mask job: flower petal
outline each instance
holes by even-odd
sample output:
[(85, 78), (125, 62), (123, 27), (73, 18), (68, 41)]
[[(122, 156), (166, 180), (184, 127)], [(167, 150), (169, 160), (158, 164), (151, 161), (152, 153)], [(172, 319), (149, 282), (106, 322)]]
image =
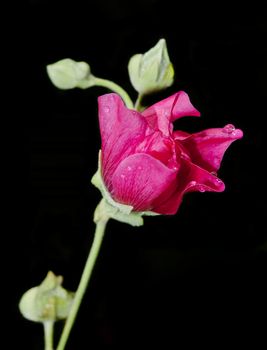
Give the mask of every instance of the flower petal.
[(177, 160), (176, 147), (175, 143), (173, 139), (169, 137), (164, 137), (160, 131), (154, 131), (154, 132), (146, 136), (141, 144), (136, 147), (136, 153), (145, 153), (159, 160), (164, 164), (170, 168), (174, 168), (178, 169), (178, 164)]
[(154, 211), (158, 213), (165, 214), (175, 214), (177, 211), (182, 201), (183, 195), (187, 192), (191, 192), (195, 191), (204, 192), (206, 191), (211, 192), (221, 192), (225, 190), (225, 186), (222, 180), (205, 170), (185, 159), (182, 159), (177, 181), (177, 187), (170, 197), (161, 202), (158, 206), (155, 206)]
[(233, 125), (229, 124), (223, 128), (217, 128), (205, 130), (201, 132), (193, 134), (183, 140), (179, 139), (178, 144), (180, 143), (187, 152), (192, 162), (205, 169), (208, 171), (217, 171), (219, 168), (224, 154), (227, 149), (231, 144), (234, 141), (241, 138), (243, 135), (242, 131), (238, 129), (235, 129)]
[(181, 91), (170, 97), (170, 98), (173, 97), (173, 106), (171, 112), (171, 121), (174, 121), (182, 117), (189, 116), (194, 116), (198, 117), (200, 116), (200, 112), (193, 106), (190, 100), (188, 95), (184, 91)]
[(117, 168), (112, 178), (112, 189), (111, 194), (114, 199), (115, 200), (121, 203), (133, 206), (135, 211), (142, 211), (153, 210), (153, 203), (158, 196), (167, 191), (168, 192), (175, 188), (175, 181), (177, 172), (168, 168), (158, 160), (146, 154), (140, 154), (131, 155), (122, 161)]
[(172, 135), (175, 140), (183, 140), (189, 137), (190, 136), (192, 135), (188, 133), (183, 131), (177, 130), (176, 129), (173, 133), (173, 135)]
[(134, 153), (135, 147), (143, 140), (147, 126), (147, 124), (142, 115), (135, 111), (126, 108), (121, 98), (117, 94), (111, 93), (99, 97), (98, 99), (100, 128), (102, 143), (101, 150), (102, 148), (102, 173), (106, 186), (109, 188), (112, 175), (121, 160), (133, 153)]
[(149, 125), (152, 129), (156, 130), (160, 130), (163, 134), (168, 136), (172, 131), (172, 126), (171, 122), (182, 117), (187, 116), (200, 116), (199, 111), (192, 105), (188, 96), (184, 91), (180, 91), (175, 94), (153, 105), (141, 113), (146, 118)]

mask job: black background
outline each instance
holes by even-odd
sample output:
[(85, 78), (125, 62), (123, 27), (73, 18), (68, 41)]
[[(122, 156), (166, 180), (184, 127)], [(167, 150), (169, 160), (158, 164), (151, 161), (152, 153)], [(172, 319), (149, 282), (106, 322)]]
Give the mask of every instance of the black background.
[[(191, 346), (212, 346), (216, 348), (222, 344), (243, 345), (250, 341), (266, 341), (266, 292), (267, 264), (264, 190), (265, 182), (263, 163), (266, 158), (264, 147), (264, 124), (266, 117), (267, 78), (266, 61), (266, 11), (255, 3), (235, 7), (224, 2), (211, 5), (153, 0), (124, 1), (120, 0), (68, 1), (31, 0), (21, 2), (10, 21), (12, 59), (16, 67), (14, 77), (17, 83), (12, 86), (12, 102), (8, 116), (12, 123), (12, 134), (7, 147), (14, 146), (11, 198), (10, 243), (7, 263), (10, 267), (11, 320), (7, 327), (12, 334), (9, 348), (42, 349), (42, 327), (21, 318), (17, 308), (19, 298), (25, 290), (41, 282), (49, 269), (63, 275), (66, 288), (75, 290), (93, 237), (94, 227), (92, 220), (94, 209), (100, 199), (100, 194), (89, 182), (97, 167), (97, 156), (100, 143), (97, 115), (97, 96), (108, 91), (102, 88), (83, 90), (59, 91), (50, 82), (46, 74), (45, 65), (66, 57), (87, 61), (95, 75), (120, 83), (134, 99), (136, 95), (128, 80), (127, 63), (132, 54), (148, 51), (161, 37), (166, 38), (170, 57), (175, 67), (176, 77), (174, 85), (166, 91), (151, 98), (151, 103), (180, 90), (186, 91), (203, 117), (197, 120), (185, 119), (176, 124), (177, 128), (188, 131), (196, 131), (211, 127), (221, 127), (230, 122), (244, 131), (244, 138), (234, 143), (226, 153), (219, 175), (227, 185), (224, 193), (195, 193), (186, 195), (177, 216), (146, 218), (144, 227), (136, 228), (110, 221), (99, 258), (67, 349), (92, 349), (114, 347), (149, 346), (164, 343), (165, 348), (185, 348)], [(59, 337), (60, 323), (55, 334)]]

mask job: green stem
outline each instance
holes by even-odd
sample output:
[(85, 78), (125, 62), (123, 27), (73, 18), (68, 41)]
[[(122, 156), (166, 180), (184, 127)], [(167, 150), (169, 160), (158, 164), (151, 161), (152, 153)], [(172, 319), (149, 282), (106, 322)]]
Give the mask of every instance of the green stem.
[(141, 100), (142, 102), (143, 95), (140, 94), (139, 93), (136, 101), (134, 107), (137, 111), (141, 111), (142, 109)]
[(53, 350), (53, 341), (54, 325), (54, 321), (46, 321), (42, 324), (44, 325), (44, 334), (45, 350)]
[(79, 285), (76, 292), (70, 312), (68, 316), (58, 345), (56, 350), (64, 350), (67, 341), (71, 330), (76, 318), (82, 299), (84, 295), (94, 267), (97, 257), (99, 253), (104, 234), (106, 226), (108, 219), (104, 220), (101, 220), (97, 222), (95, 234), (93, 243), (91, 248), (83, 271)]
[(94, 85), (96, 86), (100, 86), (105, 87), (117, 93), (121, 96), (124, 101), (126, 105), (129, 109), (133, 109), (133, 103), (127, 92), (121, 87), (117, 84), (109, 80), (104, 79), (95, 77), (94, 80)]

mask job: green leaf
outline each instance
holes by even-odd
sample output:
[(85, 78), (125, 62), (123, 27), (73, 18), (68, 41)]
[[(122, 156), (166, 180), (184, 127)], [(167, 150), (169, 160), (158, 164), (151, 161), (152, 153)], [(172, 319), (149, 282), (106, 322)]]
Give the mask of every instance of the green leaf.
[(67, 89), (72, 89), (77, 87), (84, 89), (88, 88), (94, 85), (94, 77), (91, 73), (90, 66), (85, 62), (77, 62), (71, 59), (67, 58), (59, 61), (55, 63), (47, 65), (47, 72), (49, 77), (52, 82), (57, 88), (66, 90)]
[(22, 297), (20, 301), (19, 306), (20, 311), (25, 318), (32, 321), (37, 322), (53, 321), (61, 319), (65, 319), (68, 315), (73, 299), (74, 293), (68, 291), (64, 289), (61, 285), (63, 281), (62, 276), (55, 276), (50, 270), (42, 283), (38, 286), (32, 288), (25, 292)]
[(158, 43), (152, 48), (144, 54), (137, 54), (132, 57), (129, 62), (128, 66), (128, 70), (131, 82), (133, 86), (140, 95), (144, 95), (164, 89), (172, 85), (174, 76), (174, 71), (172, 63), (170, 61), (168, 53), (165, 39), (160, 39)]

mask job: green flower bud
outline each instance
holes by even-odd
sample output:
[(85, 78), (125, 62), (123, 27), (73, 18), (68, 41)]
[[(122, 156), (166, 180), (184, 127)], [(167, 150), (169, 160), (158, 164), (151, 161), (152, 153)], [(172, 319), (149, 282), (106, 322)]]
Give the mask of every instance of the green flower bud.
[(65, 319), (68, 315), (73, 299), (74, 293), (66, 291), (61, 285), (63, 281), (62, 276), (56, 276), (50, 271), (47, 275), (43, 282), (38, 286), (30, 289), (24, 293), (19, 303), (19, 308), (22, 315), (27, 319), (36, 322), (55, 321), (61, 319)]
[(53, 64), (47, 65), (47, 72), (50, 79), (55, 86), (60, 89), (70, 89), (78, 87), (84, 89), (90, 87), (94, 85), (94, 77), (91, 73), (90, 66), (85, 62), (77, 62), (71, 59), (67, 58), (59, 61)]
[(169, 58), (165, 39), (160, 39), (158, 43), (152, 48), (144, 54), (137, 54), (132, 57), (129, 62), (128, 67), (129, 74), (131, 82), (135, 89), (140, 95), (144, 95), (164, 89), (172, 85), (174, 76), (174, 71), (173, 66)]

